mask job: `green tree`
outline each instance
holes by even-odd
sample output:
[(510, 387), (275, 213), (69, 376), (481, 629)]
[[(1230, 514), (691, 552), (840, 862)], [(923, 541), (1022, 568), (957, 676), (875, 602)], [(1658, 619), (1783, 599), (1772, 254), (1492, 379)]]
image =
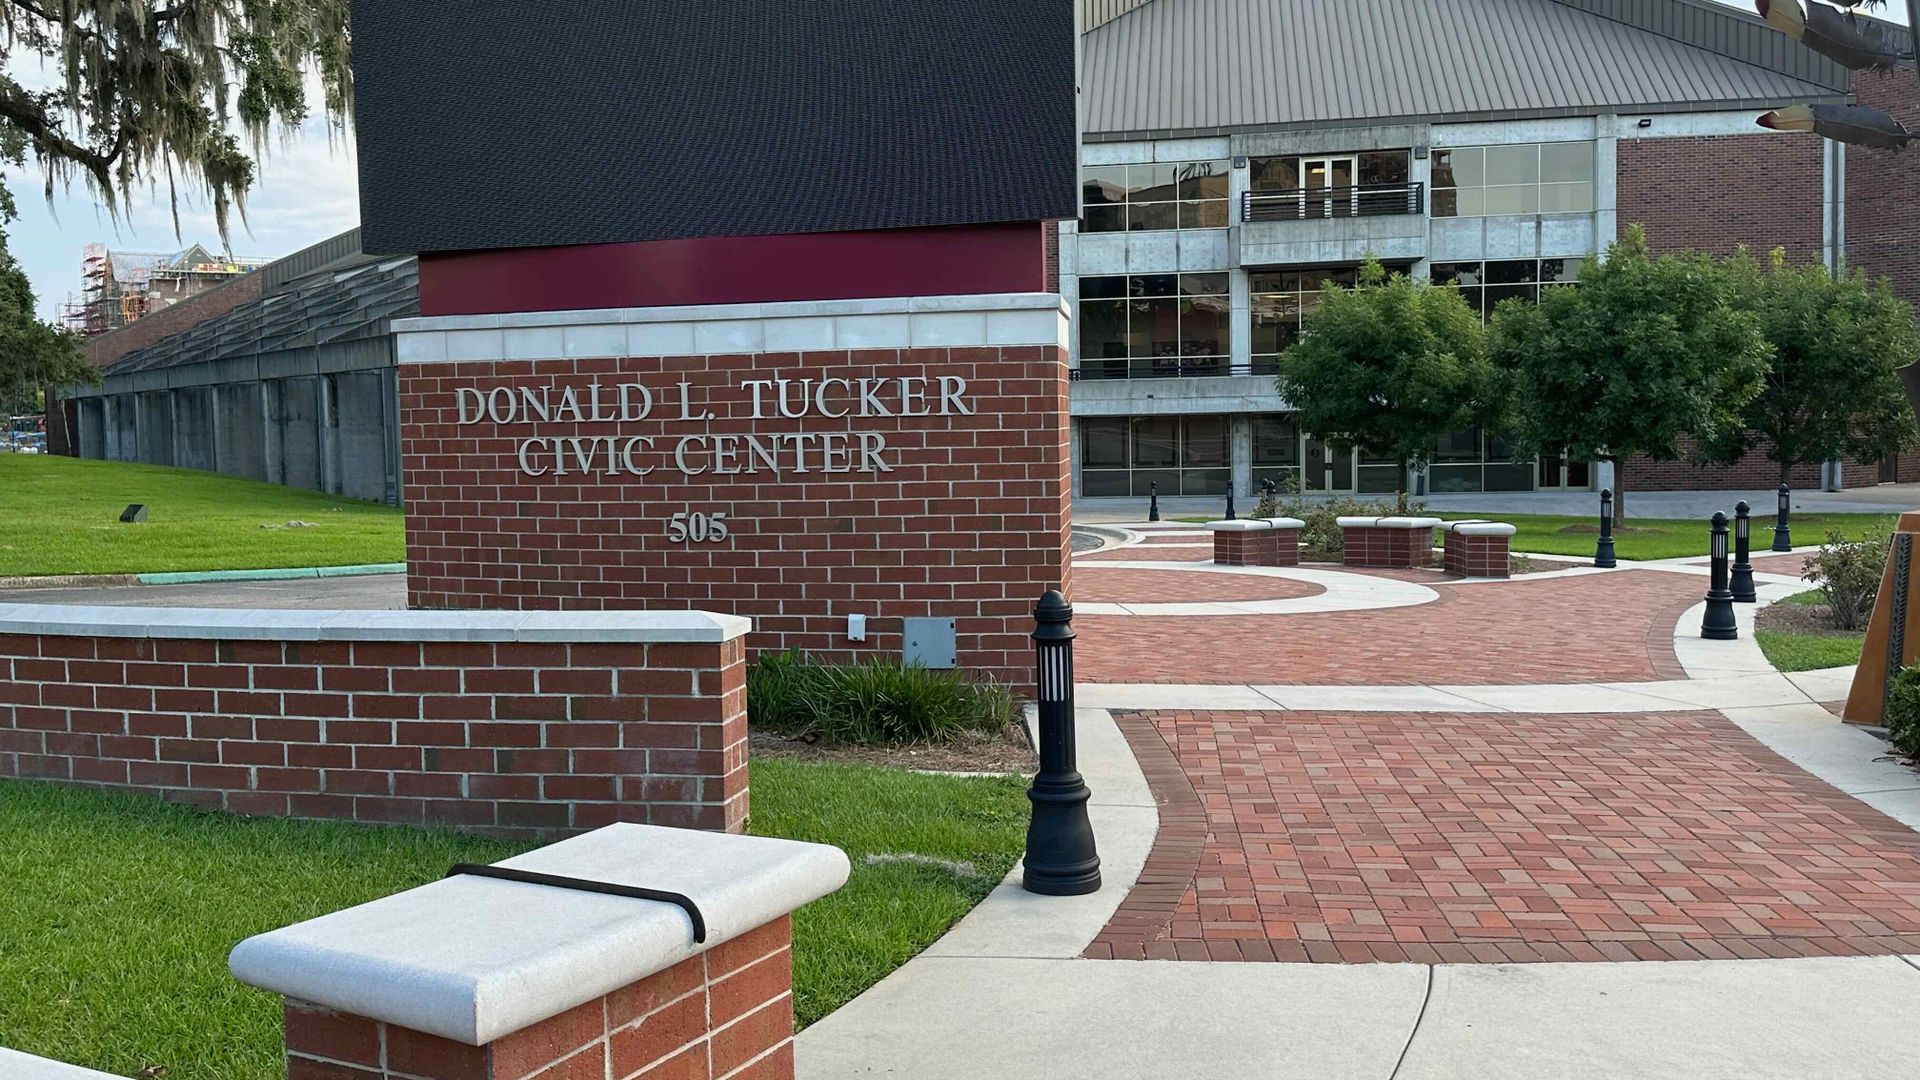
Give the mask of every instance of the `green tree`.
[[(41, 320), (36, 313), (35, 297), (27, 277), (8, 248), (4, 233), (0, 231), (0, 414), (40, 412), (42, 388), (50, 385), (99, 382), (98, 372), (80, 351), (77, 338), (71, 332)], [(11, 221), (13, 208), (10, 199), (0, 198), (0, 220)]]
[(1786, 483), (1792, 467), (1846, 457), (1870, 461), (1896, 454), (1914, 441), (1914, 416), (1895, 370), (1920, 357), (1920, 332), (1916, 332), (1912, 308), (1893, 294), (1887, 282), (1873, 283), (1859, 269), (1835, 277), (1818, 261), (1795, 267), (1778, 248), (1764, 264), (1743, 249), (1727, 266), (1737, 304), (1755, 315), (1770, 349), (1764, 389), (1746, 405), (1741, 427), (1726, 431), (1706, 449), (1708, 459), (1730, 464), (1760, 444), (1778, 468), (1779, 483)]
[(1297, 410), (1302, 427), (1336, 446), (1362, 448), (1399, 463), (1398, 502), (1404, 512), (1411, 470), (1424, 464), (1443, 434), (1492, 420), (1494, 381), (1485, 355), (1483, 326), (1457, 290), (1386, 273), (1378, 261), (1367, 260), (1353, 289), (1329, 284), (1303, 323), (1301, 340), (1282, 355), (1277, 386), (1281, 396)]
[(1560, 451), (1613, 463), (1616, 522), (1626, 517), (1623, 463), (1641, 452), (1661, 461), (1680, 459), (1683, 437), (1709, 446), (1742, 425), (1745, 405), (1763, 389), (1768, 346), (1754, 315), (1737, 307), (1728, 274), (1708, 256), (1696, 253), (1649, 255), (1642, 227), (1634, 224), (1603, 259), (1589, 257), (1577, 284), (1545, 289), (1537, 305), (1511, 299), (1495, 309), (1488, 351), (1506, 381), (1515, 442), (1532, 451)]
[[(178, 225), (178, 181), (207, 194), (224, 239), (231, 209), (243, 209), (255, 164), (234, 129), (260, 151), (273, 123), (298, 124), (309, 116), (308, 81), (317, 85), (327, 117), (344, 125), (352, 94), (348, 0), (0, 0), (0, 87), (0, 151), (16, 166), (29, 153), (45, 171), (47, 193), (78, 175), (110, 210), (147, 183), (165, 180)], [(29, 87), (14, 76), (41, 71), (53, 85)]]

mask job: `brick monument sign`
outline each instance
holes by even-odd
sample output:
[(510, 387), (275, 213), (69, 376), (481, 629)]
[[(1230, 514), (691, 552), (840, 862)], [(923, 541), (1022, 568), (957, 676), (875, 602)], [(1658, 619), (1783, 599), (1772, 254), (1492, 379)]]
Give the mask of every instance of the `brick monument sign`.
[[(357, 61), (365, 249), (420, 254), (422, 317), (399, 322), (400, 412), (412, 606), (424, 608), (703, 609), (751, 617), (750, 649), (798, 649), (836, 659), (891, 656), (1022, 681), (1030, 675), (1030, 606), (1046, 589), (1068, 585), (1067, 312), (1046, 285), (1046, 223), (1077, 214), (1074, 4), (857, 1), (824, 9), (755, 2), (725, 4), (704, 14), (603, 1), (603, 20), (553, 26), (512, 9), (477, 17), (463, 6), (366, 30)], [(540, 102), (559, 98), (580, 121), (558, 128)], [(448, 46), (425, 55), (405, 44), (423, 32)], [(768, 70), (774, 58), (805, 55), (809, 63)], [(399, 9), (364, 4), (376, 25)]]

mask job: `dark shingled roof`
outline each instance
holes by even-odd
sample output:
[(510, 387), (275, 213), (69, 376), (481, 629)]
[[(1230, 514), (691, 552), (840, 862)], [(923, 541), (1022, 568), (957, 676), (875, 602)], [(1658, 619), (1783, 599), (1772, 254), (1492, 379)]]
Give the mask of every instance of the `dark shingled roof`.
[(577, 0), (540, 4), (486, 0), (354, 0), (354, 58), (364, 249), (379, 254), (1048, 220), (1076, 215), (1075, 0), (718, 0)]

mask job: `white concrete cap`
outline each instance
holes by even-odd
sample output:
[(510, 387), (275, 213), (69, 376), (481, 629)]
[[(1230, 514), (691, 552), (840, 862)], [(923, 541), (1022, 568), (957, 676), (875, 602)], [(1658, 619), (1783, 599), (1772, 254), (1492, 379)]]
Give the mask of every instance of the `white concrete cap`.
[(1265, 518), (1273, 529), (1301, 529), (1305, 527), (1304, 520), (1288, 517)]
[(1494, 522), (1455, 522), (1447, 526), (1448, 531), (1464, 536), (1490, 536), (1511, 537), (1517, 533), (1517, 528), (1510, 524)]
[(695, 611), (552, 612), (450, 611), (370, 611), (158, 608), (14, 604), (0, 603), (0, 634), (138, 638), (311, 641), (334, 640), (432, 642), (723, 642), (747, 635), (752, 622), (741, 616)]
[(475, 1045), (483, 1045), (637, 981), (767, 923), (843, 886), (851, 869), (846, 855), (835, 847), (794, 841), (618, 823), (499, 863), (505, 867), (686, 894), (702, 912), (709, 933), (704, 945), (692, 942), (690, 917), (674, 904), (471, 876), (453, 877), (245, 940), (230, 955), (229, 968), (241, 982), (313, 1003)]
[(1369, 516), (1343, 516), (1335, 518), (1337, 525), (1342, 528), (1360, 528), (1375, 527), (1382, 519), (1377, 517)]
[(1246, 519), (1224, 520), (1209, 522), (1206, 527), (1211, 530), (1218, 532), (1258, 531), (1273, 528), (1271, 522), (1267, 519), (1252, 518)]
[(1405, 529), (1436, 528), (1443, 524), (1441, 519), (1429, 517), (1401, 517), (1396, 516), (1378, 518), (1375, 527)]
[(10, 1080), (115, 1080), (110, 1074), (26, 1054), (0, 1047), (0, 1076)]

